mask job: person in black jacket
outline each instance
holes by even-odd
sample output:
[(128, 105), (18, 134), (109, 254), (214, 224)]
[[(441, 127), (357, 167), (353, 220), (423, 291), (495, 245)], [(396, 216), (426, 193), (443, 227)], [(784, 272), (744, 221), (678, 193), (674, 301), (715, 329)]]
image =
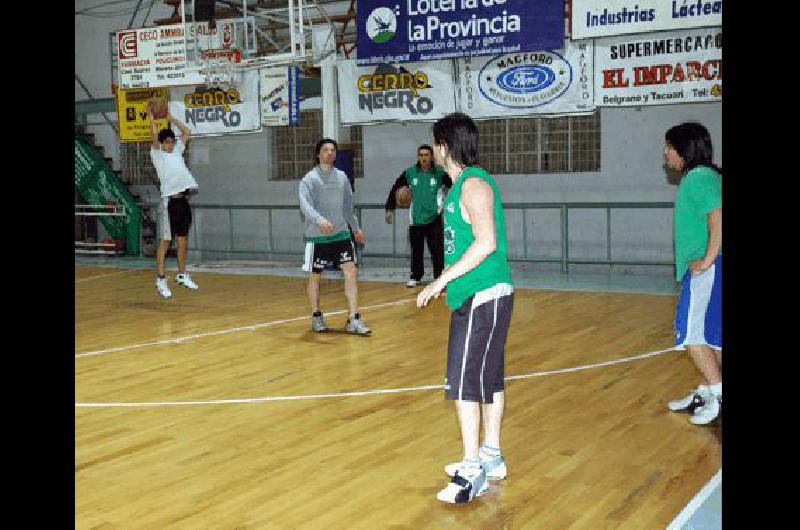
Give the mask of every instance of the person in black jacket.
[(441, 206), (445, 193), (452, 185), (452, 180), (443, 169), (434, 165), (433, 150), (429, 145), (421, 145), (418, 149), (418, 162), (405, 170), (396, 180), (389, 193), (385, 206), (385, 221), (391, 225), (396, 207), (396, 191), (406, 185), (412, 190), (412, 199), (409, 209), (409, 237), (411, 248), (411, 257), (410, 278), (406, 284), (407, 287), (414, 287), (419, 284), (424, 274), (424, 245), (426, 239), (432, 260), (434, 279), (438, 278), (442, 272), (444, 264), (443, 245), (443, 231), (441, 215)]

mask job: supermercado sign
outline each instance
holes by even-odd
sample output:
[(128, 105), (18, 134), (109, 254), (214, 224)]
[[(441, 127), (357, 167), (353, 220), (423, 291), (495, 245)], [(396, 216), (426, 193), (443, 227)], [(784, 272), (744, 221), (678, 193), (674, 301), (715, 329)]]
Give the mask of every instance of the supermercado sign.
[[(199, 71), (187, 72), (186, 45), (193, 46), (195, 28), (191, 24), (184, 43), (184, 27), (181, 23), (157, 27), (125, 30), (116, 33), (118, 78), (120, 88), (143, 88), (205, 83), (205, 77)], [(233, 41), (233, 23), (218, 21), (215, 28), (209, 28), (208, 22), (197, 22), (196, 29), (199, 50), (229, 48)]]
[(564, 0), (359, 0), (357, 16), (358, 65), (422, 61), (465, 56), (490, 55), (537, 49), (554, 49), (560, 47), (564, 37)]
[(457, 76), (459, 80), (459, 102), (460, 110), (474, 117), (500, 117), (515, 114), (559, 114), (589, 112), (594, 110), (593, 71), (593, 46), (591, 41), (576, 43), (566, 41), (563, 50), (530, 52), (500, 55), (490, 58), (466, 58), (457, 60)]
[(595, 96), (597, 106), (632, 106), (709, 101), (720, 101), (722, 97), (722, 28), (702, 29), (668, 32), (595, 40)]
[(226, 90), (222, 88), (210, 89), (203, 87), (179, 87), (170, 89), (169, 113), (184, 122), (193, 135), (205, 135), (242, 132), (253, 132), (261, 130), (261, 118), (259, 108), (259, 71), (249, 71), (244, 74), (243, 81), (238, 87)]
[(452, 61), (448, 60), (419, 63), (407, 63), (400, 65), (380, 65), (360, 67), (352, 61), (338, 61), (338, 79), (341, 119), (343, 123), (365, 123), (375, 121), (396, 120), (426, 121), (439, 119), (447, 114), (455, 111), (455, 104)]
[(715, 26), (722, 26), (722, 0), (572, 0), (571, 24), (571, 38), (577, 39), (668, 30)]

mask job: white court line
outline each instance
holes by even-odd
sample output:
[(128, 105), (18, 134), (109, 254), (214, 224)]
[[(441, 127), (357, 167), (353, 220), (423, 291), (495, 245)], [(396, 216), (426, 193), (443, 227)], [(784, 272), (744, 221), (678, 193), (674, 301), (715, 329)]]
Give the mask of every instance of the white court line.
[(93, 276), (79, 279), (74, 282), (79, 283), (95, 279), (126, 273), (143, 270), (149, 270), (147, 269), (141, 269), (135, 268), (137, 269), (128, 269), (111, 273)]
[[(254, 403), (276, 401), (305, 400), (338, 397), (348, 397), (409, 392), (425, 390), (443, 389), (443, 385), (428, 385), (411, 387), (322, 394), (289, 396), (269, 396), (256, 398), (240, 399), (193, 401), (138, 402), (98, 403), (75, 403), (75, 408), (120, 407), (152, 407), (178, 405), (205, 405)], [(595, 368), (637, 360), (677, 350), (672, 348), (620, 359), (576, 367), (522, 375), (505, 377), (505, 380), (510, 380), (564, 373)]]
[(691, 517), (721, 483), (722, 477), (722, 469), (720, 469), (702, 489), (695, 496), (665, 530), (681, 530)]
[[(210, 336), (232, 333), (243, 331), (252, 331), (256, 329), (286, 323), (308, 319), (308, 316), (300, 316), (287, 319), (265, 322), (239, 327), (196, 334), (187, 336), (144, 343), (123, 346), (102, 350), (75, 353), (75, 358), (87, 357), (128, 350), (173, 343), (182, 343), (187, 341)], [(373, 309), (407, 303), (416, 300), (416, 298), (410, 298), (410, 299), (388, 302), (360, 308), (360, 310)], [(345, 313), (349, 310), (339, 310), (325, 313), (327, 315), (336, 315)]]

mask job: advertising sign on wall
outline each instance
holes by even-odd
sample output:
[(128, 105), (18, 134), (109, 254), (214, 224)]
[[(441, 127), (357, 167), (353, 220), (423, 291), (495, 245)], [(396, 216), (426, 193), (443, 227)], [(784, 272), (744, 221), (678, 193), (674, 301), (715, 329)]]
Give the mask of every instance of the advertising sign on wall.
[(457, 61), (459, 84), (459, 109), (473, 117), (504, 117), (510, 114), (558, 114), (590, 112), (594, 110), (593, 69), (593, 45), (591, 41), (575, 42), (565, 41), (563, 50), (551, 51), (519, 52), (514, 54), (504, 54), (489, 58), (464, 58)]
[(358, 65), (422, 61), (467, 56), (491, 55), (534, 50), (552, 50), (561, 46), (564, 38), (564, 5), (562, 0), (359, 0), (357, 16)]
[(185, 123), (193, 135), (204, 135), (259, 131), (261, 127), (261, 118), (259, 110), (259, 96), (258, 87), (259, 75), (257, 71), (248, 71), (243, 74), (243, 82), (237, 87), (208, 89), (204, 87), (178, 87), (171, 89), (169, 108), (171, 114)]
[(233, 22), (219, 20), (214, 28), (209, 28), (208, 22), (199, 22), (195, 25), (189, 24), (184, 43), (184, 25), (178, 24), (136, 29), (121, 30), (116, 33), (119, 88), (141, 88), (195, 84), (202, 84), (206, 81), (204, 75), (197, 71), (187, 72), (186, 45), (191, 51), (196, 35), (198, 50), (228, 50), (235, 42), (235, 28)]
[(572, 22), (571, 39), (577, 39), (668, 30), (716, 26), (722, 26), (722, 0), (572, 0), (571, 18)]
[(338, 61), (338, 85), (339, 89), (341, 122), (350, 124), (389, 120), (418, 121), (436, 120), (447, 114), (455, 111), (453, 73), (453, 62), (449, 60), (391, 65), (357, 66), (355, 61)]
[(279, 67), (263, 68), (259, 70), (260, 78), (260, 100), (261, 122), (263, 126), (274, 126), (297, 125), (299, 121), (299, 68), (292, 66), (277, 66)]
[(595, 99), (597, 106), (635, 106), (722, 100), (722, 28), (699, 29), (656, 33), (595, 40)]
[[(168, 88), (150, 88), (148, 89), (118, 89), (117, 94), (117, 112), (119, 124), (119, 133), (120, 141), (124, 143), (131, 142), (152, 142), (148, 105), (148, 101), (154, 97), (168, 98)], [(168, 120), (164, 118), (155, 120), (157, 131), (168, 127)]]

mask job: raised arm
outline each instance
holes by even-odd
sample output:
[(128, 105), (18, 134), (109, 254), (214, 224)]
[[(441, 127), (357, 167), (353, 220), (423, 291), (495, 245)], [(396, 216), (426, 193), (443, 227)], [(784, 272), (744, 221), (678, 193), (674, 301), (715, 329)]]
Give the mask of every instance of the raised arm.
[(186, 125), (176, 118), (169, 112), (167, 118), (171, 124), (176, 125), (181, 132), (181, 139), (185, 147), (187, 145), (190, 138), (190, 131)]
[(154, 118), (152, 112), (148, 112), (152, 139), (152, 148), (156, 150), (160, 149), (160, 144), (158, 140), (158, 133)]

